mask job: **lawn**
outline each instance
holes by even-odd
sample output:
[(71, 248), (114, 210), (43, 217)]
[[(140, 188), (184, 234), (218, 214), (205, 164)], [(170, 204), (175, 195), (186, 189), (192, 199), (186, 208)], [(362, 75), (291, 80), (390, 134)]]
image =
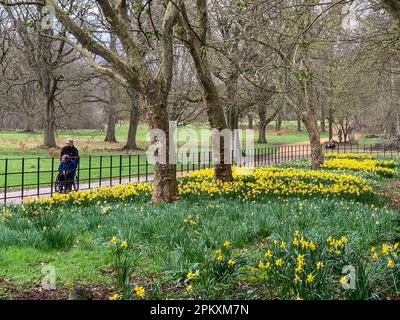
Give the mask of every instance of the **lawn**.
[[(44, 276), (42, 272), (43, 266), (49, 265), (55, 267), (57, 289), (54, 297), (62, 297), (75, 285), (91, 288), (105, 288), (110, 298), (149, 299), (271, 299), (375, 299), (398, 298), (400, 293), (399, 237), (399, 211), (380, 195), (392, 181), (399, 179), (399, 166), (395, 164), (393, 177), (388, 179), (365, 166), (315, 171), (308, 170), (305, 162), (293, 162), (274, 168), (236, 169), (234, 184), (216, 184), (209, 180), (210, 170), (190, 174), (180, 180), (181, 200), (171, 204), (148, 204), (151, 187), (145, 184), (122, 186), (91, 193), (79, 192), (74, 195), (3, 208), (0, 218), (0, 289), (4, 298), (28, 297), (33, 292), (40, 296), (37, 288)], [(346, 274), (341, 271), (344, 266), (354, 266), (357, 278), (355, 290), (346, 290)], [(393, 167), (391, 163), (379, 163), (378, 166)]]
[(368, 138), (366, 137), (370, 134), (362, 133), (359, 138), (359, 139), (358, 143), (361, 145), (372, 145), (380, 143), (390, 143), (390, 139), (385, 139), (383, 135), (380, 135), (375, 138)]
[[(80, 149), (81, 155), (103, 155), (107, 153), (121, 154), (127, 137), (128, 125), (125, 121), (117, 125), (116, 132), (117, 143), (112, 143), (104, 142), (105, 133), (102, 129), (94, 130), (85, 129), (73, 130), (57, 130), (57, 142), (59, 146), (63, 146), (64, 140), (69, 137), (75, 139), (76, 146)], [(35, 157), (48, 157), (57, 155), (57, 150), (45, 150), (41, 148), (42, 140), (42, 136), (40, 132), (30, 133), (19, 131), (0, 131), (0, 159), (6, 158)], [(281, 132), (276, 132), (271, 125), (267, 133), (268, 144), (260, 147), (304, 142), (308, 142), (308, 134), (304, 131), (298, 133), (297, 128), (293, 122), (289, 121), (283, 123)], [(138, 145), (140, 149), (145, 150), (149, 144), (147, 139), (148, 129), (147, 125), (141, 124), (138, 129), (137, 138)], [(194, 129), (199, 135), (201, 129), (205, 130), (209, 127), (203, 124), (197, 124), (178, 129)], [(255, 138), (258, 138), (257, 130), (255, 130)], [(326, 138), (326, 134), (322, 134), (322, 138)], [(185, 142), (178, 139), (180, 143)]]

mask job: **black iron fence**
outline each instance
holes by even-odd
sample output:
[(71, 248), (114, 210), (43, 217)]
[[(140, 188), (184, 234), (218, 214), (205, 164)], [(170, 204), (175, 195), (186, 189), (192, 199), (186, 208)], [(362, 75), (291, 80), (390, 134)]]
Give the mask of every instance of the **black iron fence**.
[[(55, 182), (59, 172), (59, 158), (49, 158), (40, 157), (36, 158), (6, 158), (0, 159), (0, 203), (18, 202), (28, 197), (52, 196), (56, 191)], [(81, 190), (85, 190), (103, 186), (112, 186), (118, 184), (132, 182), (147, 182), (153, 179), (154, 166), (147, 160), (147, 155), (122, 154), (124, 155), (83, 156), (79, 158), (79, 164), (76, 171), (76, 187)], [(258, 148), (244, 151), (239, 159), (232, 154), (233, 164), (240, 166), (261, 166), (293, 160), (310, 159), (310, 145), (293, 145), (291, 146), (281, 146)], [(211, 152), (199, 152), (187, 154), (178, 154), (176, 159), (178, 176), (184, 173), (212, 167), (213, 161)], [(400, 150), (377, 150), (369, 146), (351, 145), (353, 146), (337, 146), (335, 150), (330, 150), (325, 152), (354, 153), (370, 153), (377, 157), (400, 159)]]

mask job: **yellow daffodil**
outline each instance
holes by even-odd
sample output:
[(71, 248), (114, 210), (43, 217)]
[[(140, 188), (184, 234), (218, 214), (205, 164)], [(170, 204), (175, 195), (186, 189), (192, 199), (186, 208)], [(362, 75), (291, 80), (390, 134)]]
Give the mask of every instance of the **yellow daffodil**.
[(111, 244), (114, 244), (118, 242), (118, 238), (115, 236), (113, 236), (110, 241)]
[(186, 292), (192, 292), (193, 290), (193, 286), (191, 285), (189, 285), (185, 288)]
[(118, 294), (114, 294), (114, 295), (108, 297), (108, 300), (118, 300), (119, 299), (119, 295)]
[(189, 280), (191, 280), (195, 278), (199, 275), (199, 271), (193, 272), (190, 271), (187, 275), (186, 278)]
[(267, 250), (266, 252), (265, 250), (264, 256), (268, 258), (271, 257), (272, 257), (272, 251), (271, 250)]
[(135, 296), (142, 298), (144, 298), (145, 294), (145, 290), (144, 287), (140, 286), (135, 286), (134, 288), (134, 292)]
[(347, 284), (348, 282), (347, 276), (343, 276), (339, 279), (339, 283), (343, 285)]
[(283, 260), (281, 259), (277, 259), (275, 260), (275, 264), (277, 267), (281, 267), (283, 263)]

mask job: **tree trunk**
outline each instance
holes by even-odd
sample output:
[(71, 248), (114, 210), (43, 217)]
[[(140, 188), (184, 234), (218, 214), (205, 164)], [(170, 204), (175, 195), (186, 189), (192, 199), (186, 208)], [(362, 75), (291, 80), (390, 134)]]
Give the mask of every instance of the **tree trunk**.
[[(104, 141), (113, 143), (117, 143), (116, 136), (116, 124), (117, 118), (116, 114), (117, 112), (116, 108), (118, 99), (118, 89), (116, 84), (111, 79), (108, 81), (109, 97), (109, 104), (107, 108), (107, 127), (106, 136)], [(113, 52), (117, 52), (117, 38), (114, 33), (110, 33), (110, 48)]]
[(267, 127), (276, 117), (280, 110), (279, 106), (268, 119), (267, 117), (266, 119), (266, 113), (265, 106), (261, 105), (260, 105), (258, 109), (259, 119), (260, 117), (259, 130), (259, 137), (257, 142), (260, 143), (267, 143), (266, 135), (266, 131)]
[(227, 108), (226, 117), (228, 128), (232, 130), (239, 129), (239, 112), (235, 103), (238, 88), (237, 83), (238, 85), (239, 73), (235, 68), (229, 75), (225, 81), (226, 93)]
[(176, 177), (176, 165), (164, 164), (156, 163), (154, 166), (154, 190), (152, 196), (151, 203), (165, 202), (172, 202), (178, 200), (178, 185)]
[(265, 144), (267, 143), (266, 134), (267, 123), (266, 114), (266, 109), (265, 105), (261, 104), (258, 106), (259, 126), (259, 133), (257, 143), (261, 144)]
[(278, 132), (281, 130), (282, 122), (282, 117), (281, 112), (279, 112), (276, 118), (275, 125), (275, 131)]
[(138, 104), (139, 102), (139, 98), (137, 94), (132, 90), (128, 88), (128, 95), (131, 101), (131, 107), (129, 124), (128, 135), (127, 139), (126, 150), (136, 150), (138, 149), (136, 140), (137, 130), (139, 122), (139, 108)]
[(322, 106), (321, 109), (321, 118), (320, 120), (321, 132), (325, 133), (326, 131), (326, 120), (325, 111), (325, 107)]
[(302, 131), (302, 124), (301, 117), (298, 117), (297, 122), (297, 131), (300, 132)]
[(136, 140), (138, 124), (139, 124), (138, 119), (138, 114), (137, 110), (133, 109), (132, 109), (130, 113), (130, 118), (129, 125), (127, 142), (126, 146), (126, 150), (132, 151), (134, 150), (138, 150), (138, 148)]
[[(106, 136), (104, 140), (104, 141), (113, 143), (117, 142), (117, 139), (115, 135), (115, 130), (117, 119), (115, 110), (114, 106), (110, 105), (107, 109), (107, 129)], [(111, 100), (110, 103), (111, 105)]]
[[(222, 108), (220, 99), (218, 95), (205, 95), (205, 104), (207, 112), (210, 125), (212, 129), (216, 129), (220, 131), (227, 128), (227, 126)], [(225, 163), (225, 157), (224, 153), (225, 147), (225, 142), (223, 136), (220, 139), (220, 144), (219, 153), (220, 151), (219, 163), (214, 165), (214, 179), (224, 181), (233, 181), (233, 177), (231, 165), (230, 163)], [(235, 112), (232, 113), (235, 114)]]
[(301, 117), (309, 136), (311, 151), (311, 166), (314, 170), (320, 168), (324, 160), (322, 146), (320, 140), (320, 135), (317, 120), (315, 116), (312, 112), (309, 111), (302, 113)]
[[(197, 10), (200, 18), (200, 35), (194, 31), (192, 26), (187, 22), (185, 26), (187, 38), (186, 44), (191, 54), (193, 59), (197, 77), (202, 87), (204, 103), (211, 129), (215, 129), (219, 131), (223, 130), (227, 128), (227, 122), (224, 113), (223, 103), (216, 85), (213, 79), (207, 56), (207, 50), (204, 49), (204, 43), (207, 43), (208, 16), (207, 3), (206, 1), (196, 1)], [(233, 179), (231, 164), (225, 163), (224, 150), (225, 141), (221, 136), (220, 141), (220, 153), (219, 164), (214, 164), (214, 179), (224, 181), (232, 181)], [(178, 2), (183, 6), (183, 1)], [(232, 82), (232, 84), (237, 85), (237, 80), (236, 83)], [(228, 105), (228, 110), (232, 108)], [(234, 79), (234, 74), (231, 75)]]
[(55, 110), (54, 97), (52, 94), (47, 100), (45, 119), (44, 130), (44, 136), (43, 145), (46, 147), (50, 148), (57, 147), (55, 136)]
[(252, 114), (248, 114), (248, 129), (253, 129), (253, 116)]
[(27, 114), (23, 117), (25, 118), (24, 125), (24, 132), (30, 133), (34, 132), (34, 123), (33, 125), (34, 119), (34, 115), (28, 114)]
[(266, 134), (266, 127), (268, 126), (261, 124), (261, 122), (260, 121), (259, 128), (259, 136), (257, 142), (257, 143), (261, 144), (265, 144), (267, 143)]
[(333, 140), (334, 132), (333, 124), (334, 126), (334, 120), (333, 109), (330, 108), (329, 110), (328, 123), (329, 139), (330, 141)]
[(232, 130), (238, 129), (239, 127), (239, 115), (237, 111), (234, 107), (227, 109), (227, 127)]
[[(178, 185), (176, 175), (176, 164), (170, 164), (169, 153), (170, 148), (169, 141), (169, 126), (167, 106), (167, 96), (158, 92), (158, 91), (155, 85), (152, 89), (150, 86), (147, 90), (147, 94), (142, 97), (144, 105), (147, 111), (149, 125), (151, 129), (158, 129), (163, 131), (166, 136), (165, 150), (166, 154), (166, 162), (161, 162), (157, 161), (154, 165), (154, 189), (151, 201), (152, 203), (163, 202), (172, 202), (178, 199)], [(176, 150), (171, 150), (171, 152), (176, 152)], [(153, 139), (152, 143), (157, 142)]]

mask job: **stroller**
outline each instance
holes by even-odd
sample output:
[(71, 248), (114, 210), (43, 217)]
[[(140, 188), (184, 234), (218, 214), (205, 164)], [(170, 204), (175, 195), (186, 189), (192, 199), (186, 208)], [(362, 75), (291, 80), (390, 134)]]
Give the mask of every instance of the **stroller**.
[(74, 191), (78, 190), (79, 186), (79, 179), (76, 173), (77, 170), (76, 161), (71, 160), (68, 155), (64, 155), (58, 169), (59, 172), (56, 178), (54, 185), (54, 189), (56, 193), (68, 193), (74, 190)]

